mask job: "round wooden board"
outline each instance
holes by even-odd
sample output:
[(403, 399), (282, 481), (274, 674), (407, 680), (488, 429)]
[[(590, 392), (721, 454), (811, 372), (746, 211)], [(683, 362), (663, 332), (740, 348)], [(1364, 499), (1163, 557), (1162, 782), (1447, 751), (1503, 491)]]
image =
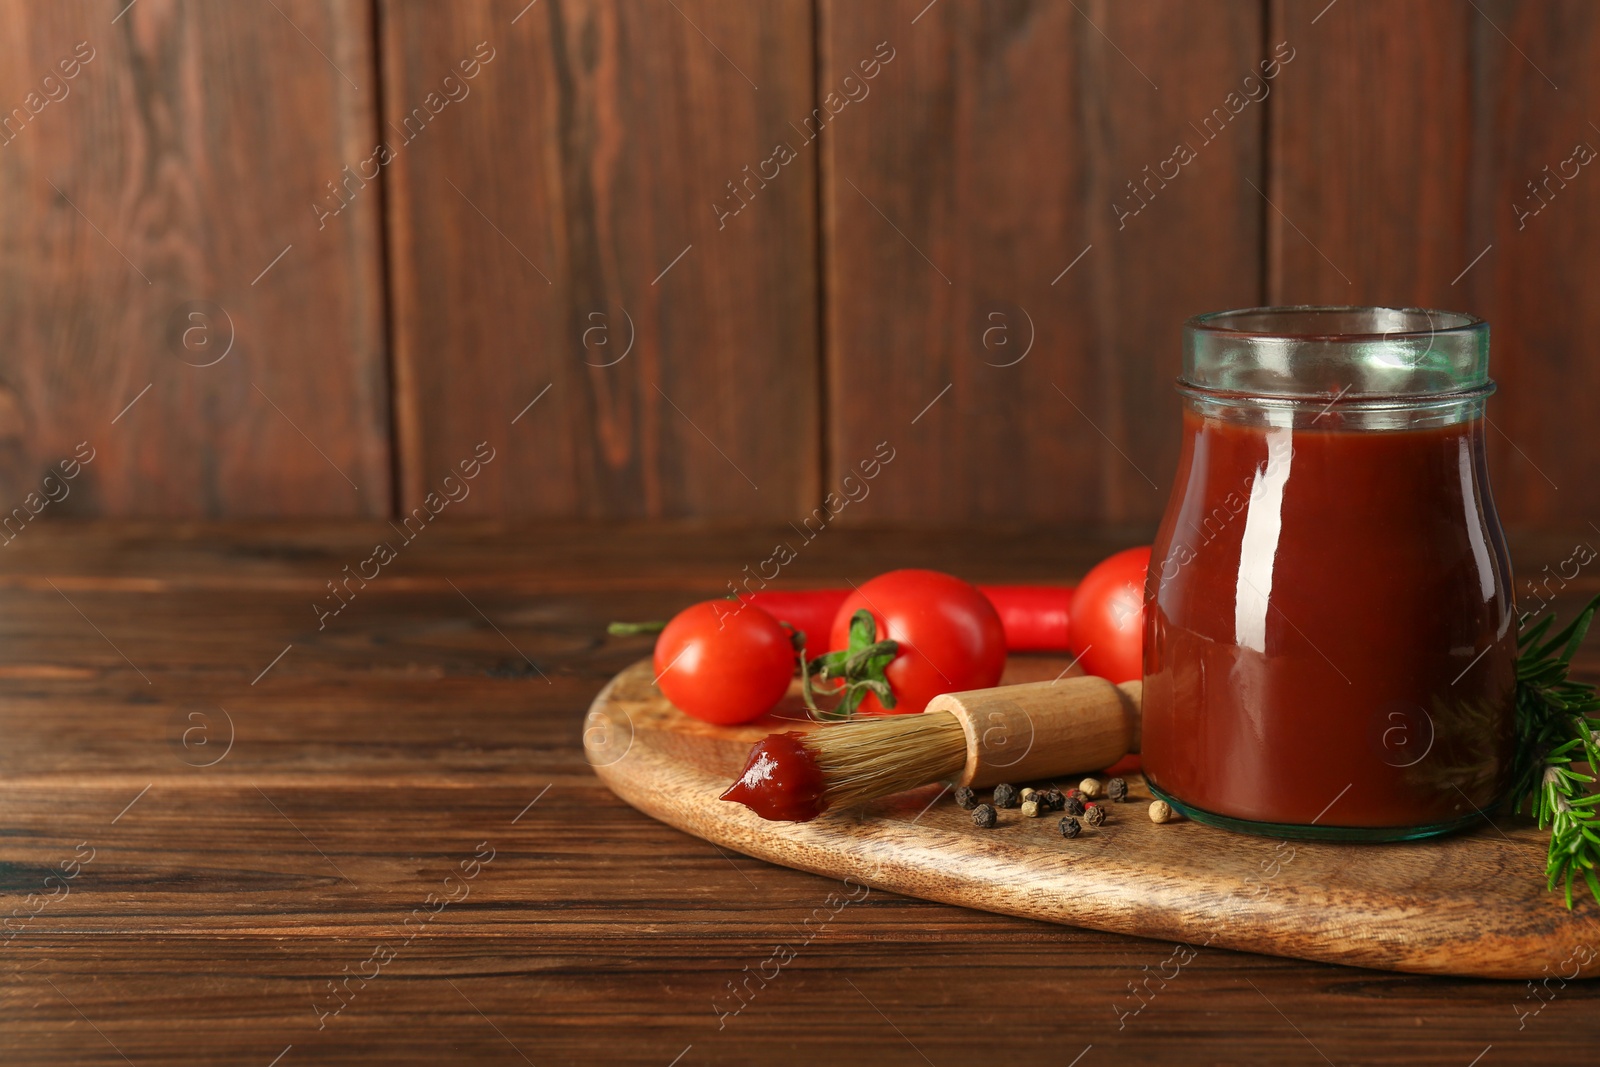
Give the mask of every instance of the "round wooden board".
[[(996, 828), (981, 831), (938, 784), (802, 824), (772, 823), (718, 797), (741, 769), (751, 744), (771, 731), (806, 728), (803, 707), (794, 695), (772, 715), (742, 727), (715, 727), (676, 711), (658, 691), (648, 659), (621, 672), (595, 698), (584, 724), (585, 756), (608, 787), (638, 810), (687, 833), (766, 861), (912, 896), (1027, 918), (1172, 941), (1406, 972), (1508, 978), (1568, 977), (1597, 935), (1592, 901), (1572, 913), (1543, 884), (1545, 834), (1520, 817), (1428, 842), (1352, 845), (1259, 838), (1183, 822), (1156, 826), (1146, 816), (1150, 797), (1141, 778), (1131, 777), (1128, 803), (1107, 805), (1111, 819), (1070, 841), (1059, 836), (1056, 816), (1028, 820), (1015, 809), (1002, 811)], [(1007, 683), (1053, 677), (1064, 661), (1017, 657), (1007, 672)]]

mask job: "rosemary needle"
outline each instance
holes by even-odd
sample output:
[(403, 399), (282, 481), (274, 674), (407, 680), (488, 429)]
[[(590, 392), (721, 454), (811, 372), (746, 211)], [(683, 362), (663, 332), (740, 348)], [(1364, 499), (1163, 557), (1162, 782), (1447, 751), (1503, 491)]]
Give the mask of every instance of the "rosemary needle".
[(1600, 604), (1598, 595), (1560, 633), (1547, 637), (1555, 618), (1548, 617), (1519, 638), (1516, 696), (1517, 761), (1513, 792), (1514, 810), (1534, 814), (1540, 828), (1551, 830), (1547, 863), (1547, 888), (1553, 891), (1562, 882), (1567, 908), (1573, 908), (1573, 882), (1580, 876), (1600, 903), (1600, 883), (1595, 866), (1600, 857), (1600, 795), (1590, 791), (1592, 771), (1600, 765), (1600, 750), (1594, 729), (1600, 725), (1600, 700), (1593, 685), (1572, 681), (1568, 676), (1571, 659), (1583, 641)]

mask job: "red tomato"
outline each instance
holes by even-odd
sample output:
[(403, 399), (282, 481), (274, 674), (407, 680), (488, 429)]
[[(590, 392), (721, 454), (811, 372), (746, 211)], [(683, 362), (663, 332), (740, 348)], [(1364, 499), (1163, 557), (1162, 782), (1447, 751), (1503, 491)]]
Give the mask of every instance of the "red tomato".
[(858, 709), (864, 715), (921, 713), (930, 699), (939, 694), (991, 687), (999, 682), (1006, 660), (1005, 633), (999, 616), (990, 601), (974, 586), (951, 575), (929, 570), (907, 569), (884, 573), (861, 586), (842, 604), (833, 622), (831, 648), (847, 648), (850, 618), (859, 608), (869, 610), (877, 622), (877, 638), (897, 640), (901, 649), (884, 673), (898, 702), (893, 709), (884, 709), (875, 696), (867, 695)]
[(1151, 552), (1149, 545), (1122, 551), (1109, 557), (1090, 570), (1076, 588), (1069, 609), (1070, 622), (1069, 645), (1086, 671), (1117, 683), (1141, 678), (1143, 667), (1143, 606), (1145, 583)]
[(655, 645), (654, 664), (660, 689), (675, 706), (698, 719), (724, 725), (748, 722), (771, 710), (787, 692), (797, 662), (788, 633), (768, 613), (752, 605), (715, 600), (696, 604), (679, 613), (664, 627)]

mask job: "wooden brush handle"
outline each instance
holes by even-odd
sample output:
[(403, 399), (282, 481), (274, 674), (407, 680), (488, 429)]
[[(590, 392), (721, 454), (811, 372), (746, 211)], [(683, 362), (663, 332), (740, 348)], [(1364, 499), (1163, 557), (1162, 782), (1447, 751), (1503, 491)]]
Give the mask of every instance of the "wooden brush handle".
[(927, 705), (926, 712), (948, 711), (963, 725), (967, 743), (966, 763), (958, 784), (982, 787), (1008, 781), (1028, 781), (1072, 772), (1102, 769), (1131, 752), (1140, 751), (1142, 682), (1133, 681), (1115, 685), (1099, 677), (1084, 676), (937, 696)]

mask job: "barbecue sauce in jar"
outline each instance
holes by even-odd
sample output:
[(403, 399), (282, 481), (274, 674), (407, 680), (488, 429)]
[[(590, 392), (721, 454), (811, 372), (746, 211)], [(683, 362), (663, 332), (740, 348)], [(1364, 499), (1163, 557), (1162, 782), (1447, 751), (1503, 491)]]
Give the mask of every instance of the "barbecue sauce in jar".
[(1182, 454), (1171, 500), (1154, 546), (1146, 593), (1142, 763), (1154, 791), (1200, 821), (1264, 833), (1376, 840), (1425, 836), (1466, 825), (1500, 800), (1510, 783), (1517, 629), (1507, 554), (1487, 483), (1482, 408), (1489, 391), (1486, 324), (1467, 316), (1411, 309), (1288, 308), (1205, 315), (1186, 326)]

